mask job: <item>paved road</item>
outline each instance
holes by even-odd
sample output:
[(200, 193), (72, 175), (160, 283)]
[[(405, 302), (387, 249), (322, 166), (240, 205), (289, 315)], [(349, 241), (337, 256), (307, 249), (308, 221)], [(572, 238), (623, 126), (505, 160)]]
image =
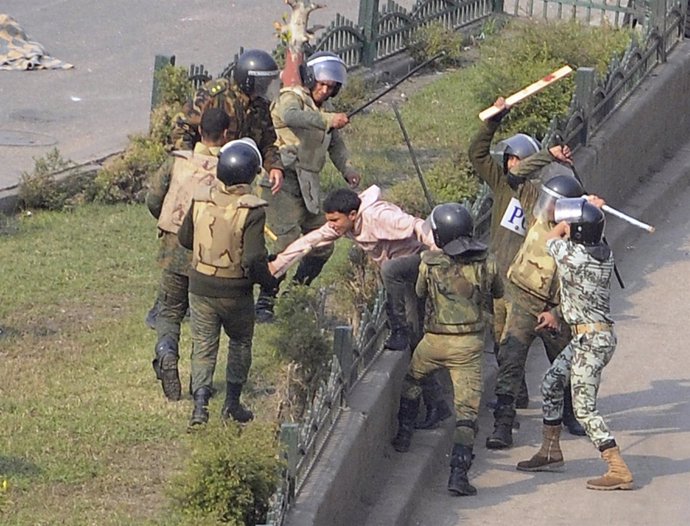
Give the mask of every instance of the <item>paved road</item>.
[[(614, 526), (671, 525), (687, 524), (690, 511), (688, 492), (690, 485), (690, 374), (688, 304), (690, 292), (690, 191), (685, 178), (683, 187), (656, 214), (643, 216), (658, 226), (655, 235), (644, 234), (626, 247), (616, 247), (617, 262), (628, 285), (624, 292), (614, 284), (612, 308), (617, 325), (619, 345), (613, 360), (605, 370), (599, 405), (618, 441), (635, 478), (637, 490), (629, 492), (597, 492), (584, 489), (585, 480), (603, 472), (604, 464), (588, 439), (565, 436), (563, 447), (568, 469), (563, 473), (523, 474), (514, 469), (516, 462), (531, 457), (540, 441), (541, 416), (537, 389), (540, 375), (547, 365), (543, 353), (532, 351), (529, 384), (533, 386), (531, 409), (520, 412), (521, 429), (516, 436), (517, 448), (502, 452), (488, 451), (482, 446), (492, 423), (485, 409), (481, 424), (482, 430), (470, 478), (478, 489), (478, 496), (470, 498), (452, 498), (446, 495), (447, 472), (446, 459), (441, 459), (432, 484), (420, 498), (409, 525), (464, 526), (505, 524), (539, 526), (602, 524)], [(674, 169), (690, 167), (690, 147), (688, 143), (673, 163)]]
[[(16, 183), (21, 172), (33, 168), (32, 157), (44, 155), (51, 147), (58, 147), (63, 156), (77, 162), (90, 161), (123, 149), (129, 134), (145, 132), (148, 124), (154, 56), (160, 53), (177, 55), (177, 65), (203, 63), (214, 76), (223, 69), (240, 46), (272, 49), (275, 44), (272, 25), (288, 10), (281, 0), (98, 0), (2, 0), (0, 11), (15, 18), (33, 40), (40, 42), (52, 56), (76, 65), (74, 70), (24, 72), (4, 70), (0, 73), (0, 191)], [(332, 6), (315, 12), (311, 22), (326, 25), (334, 19), (336, 11), (355, 21), (358, 15), (359, 0), (324, 1)], [(24, 138), (35, 141), (35, 146), (23, 147), (2, 145), (3, 132), (19, 132)]]

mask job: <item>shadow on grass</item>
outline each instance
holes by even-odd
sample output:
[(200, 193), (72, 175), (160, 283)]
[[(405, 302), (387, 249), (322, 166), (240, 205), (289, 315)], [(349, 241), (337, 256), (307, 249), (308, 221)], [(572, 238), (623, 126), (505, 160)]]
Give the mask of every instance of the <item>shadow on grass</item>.
[(37, 465), (22, 458), (18, 457), (11, 457), (0, 455), (0, 477), (14, 477), (18, 476), (27, 477), (34, 477), (40, 474), (43, 471)]

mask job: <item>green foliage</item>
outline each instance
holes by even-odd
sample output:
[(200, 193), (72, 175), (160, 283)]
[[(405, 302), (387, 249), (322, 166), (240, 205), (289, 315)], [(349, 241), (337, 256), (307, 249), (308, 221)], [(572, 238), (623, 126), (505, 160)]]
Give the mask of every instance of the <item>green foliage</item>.
[(70, 197), (66, 192), (64, 186), (56, 180), (55, 174), (66, 170), (75, 165), (69, 160), (64, 160), (57, 148), (53, 148), (44, 157), (34, 158), (35, 163), (33, 172), (22, 172), (18, 194), (21, 206), (26, 209), (38, 209), (61, 210)]
[(409, 45), (408, 50), (411, 55), (416, 61), (421, 63), (442, 52), (445, 54), (437, 60), (437, 63), (446, 67), (459, 65), (461, 61), (464, 41), (465, 38), (462, 33), (446, 28), (441, 22), (436, 22), (424, 26), (414, 31)]
[(254, 423), (244, 427), (231, 423), (226, 428), (211, 426), (207, 427), (202, 436), (195, 436), (191, 453), (191, 458), (187, 469), (176, 478), (170, 490), (177, 507), (196, 524), (212, 524), (221, 523), (236, 526), (251, 526), (265, 522), (269, 499), (277, 487), (281, 463), (278, 458), (278, 450), (274, 425)]
[(292, 416), (299, 418), (307, 405), (311, 400), (318, 386), (327, 373), (327, 363), (332, 356), (329, 335), (326, 330), (325, 297), (324, 292), (313, 287), (293, 285), (280, 296), (275, 306), (277, 331), (275, 332), (271, 341), (279, 357), (290, 362), (295, 373), (288, 381), (288, 403), (293, 407)]
[[(476, 193), (479, 186), (477, 178), (473, 175), (473, 171), (466, 154), (457, 152), (454, 158), (440, 160), (436, 163), (424, 175), (426, 184), (435, 203), (450, 202), (462, 202), (466, 199), (471, 199)], [(426, 217), (431, 211), (422, 190), (420, 181), (416, 178), (411, 178), (393, 185), (387, 192), (387, 198), (398, 205), (409, 213), (421, 217)]]
[(12, 503), (9, 494), (10, 490), (10, 486), (7, 480), (4, 478), (0, 484), (0, 516)]
[(123, 154), (112, 161), (110, 165), (103, 168), (96, 176), (91, 194), (92, 200), (103, 203), (132, 202), (143, 202), (145, 195), (145, 181), (152, 176), (165, 160), (167, 155), (163, 145), (148, 137), (140, 136), (131, 136), (129, 145)]
[(161, 105), (182, 105), (192, 94), (192, 85), (188, 77), (188, 73), (185, 68), (169, 65), (159, 70), (155, 74), (155, 79), (158, 83)]
[[(589, 27), (576, 22), (520, 21), (509, 23), (505, 31), (487, 40), (481, 47), (481, 59), (473, 69), (473, 77), (468, 85), (470, 95), (483, 107), (491, 105), (499, 94), (506, 95), (515, 92), (539, 78), (567, 64), (574, 68), (581, 66), (593, 67), (600, 73), (604, 72), (613, 55), (623, 53), (632, 36), (629, 31), (605, 27)], [(531, 97), (514, 108), (504, 121), (501, 129), (507, 136), (520, 131), (542, 137), (546, 132), (553, 116), (562, 116), (567, 112), (574, 89), (574, 80), (572, 76), (551, 86), (536, 96)]]

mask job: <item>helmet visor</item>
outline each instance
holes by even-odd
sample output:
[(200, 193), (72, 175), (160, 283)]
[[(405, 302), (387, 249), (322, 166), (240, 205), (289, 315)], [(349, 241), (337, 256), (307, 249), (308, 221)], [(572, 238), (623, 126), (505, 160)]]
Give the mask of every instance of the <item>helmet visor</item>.
[(554, 222), (554, 214), (556, 202), (563, 197), (553, 190), (543, 185), (542, 185), (539, 196), (533, 210), (534, 217), (539, 220)]
[[(277, 96), (280, 90), (280, 80), (276, 70), (276, 74), (271, 76), (265, 75), (254, 75), (253, 89), (251, 95), (265, 99), (272, 102)], [(268, 73), (266, 72), (255, 72), (258, 73)]]
[(323, 56), (325, 57), (318, 57), (312, 60), (308, 61), (308, 66), (313, 68), (314, 73), (314, 77), (317, 82), (335, 82), (343, 86), (345, 85), (347, 76), (347, 71), (344, 63), (338, 57)]
[(561, 198), (556, 201), (554, 212), (554, 221), (557, 222), (565, 221), (569, 223), (582, 221), (583, 206), (584, 208), (585, 198)]

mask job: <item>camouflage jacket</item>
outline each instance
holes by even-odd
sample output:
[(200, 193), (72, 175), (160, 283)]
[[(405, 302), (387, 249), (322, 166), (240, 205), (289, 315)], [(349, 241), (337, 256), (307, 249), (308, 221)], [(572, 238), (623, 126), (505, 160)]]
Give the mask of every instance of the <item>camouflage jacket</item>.
[(269, 102), (261, 98), (251, 99), (232, 83), (223, 77), (208, 82), (196, 92), (194, 99), (185, 103), (183, 111), (175, 116), (171, 137), (174, 149), (183, 150), (191, 150), (200, 139), (198, 128), (203, 111), (208, 108), (222, 108), (231, 116), (230, 140), (246, 137), (252, 138), (258, 146), (262, 154), (264, 162), (263, 166), (268, 171), (274, 168), (283, 169), (276, 144), (276, 136), (270, 113)]
[[(180, 245), (176, 234), (159, 230), (160, 245), (157, 260), (160, 267), (176, 274), (187, 275), (191, 261), (191, 252)], [(146, 197), (146, 204), (153, 217), (159, 219), (170, 184), (175, 158), (171, 156), (163, 164), (148, 183), (148, 189)], [(201, 143), (197, 143), (194, 148), (194, 152), (204, 155), (218, 155), (219, 148), (215, 147), (210, 148)]]
[(591, 256), (583, 245), (575, 243), (569, 240), (551, 239), (547, 241), (547, 250), (554, 259), (556, 263), (561, 292), (560, 310), (564, 319), (569, 325), (595, 323), (614, 323), (610, 317), (610, 283), (614, 262), (612, 252), (605, 261), (600, 261)]
[[(539, 181), (532, 183), (528, 181), (522, 184), (515, 190), (509, 184), (502, 164), (493, 159), (490, 152), (490, 147), (499, 123), (488, 121), (482, 125), (470, 144), (468, 156), (477, 174), (492, 189), (493, 201), (490, 234), (490, 246), (499, 266), (502, 276), (506, 276), (508, 268), (526, 237), (501, 225), (503, 217), (511, 209), (510, 205), (513, 198), (519, 200), (523, 211), (521, 216), (512, 219), (523, 222), (524, 230), (528, 230), (534, 220), (532, 211), (539, 192)], [(531, 180), (539, 177), (542, 168), (555, 160), (548, 150), (543, 150), (519, 162), (519, 166), (513, 170), (513, 175)]]
[(416, 293), (421, 298), (426, 298), (425, 320), (424, 324), (425, 332), (437, 334), (465, 334), (483, 331), (485, 326), (484, 313), (488, 306), (489, 298), (501, 298), (504, 292), (503, 284), (497, 265), (492, 256), (488, 256), (484, 253), (471, 259), (451, 258), (440, 250), (422, 252), (418, 278), (416, 284)]

